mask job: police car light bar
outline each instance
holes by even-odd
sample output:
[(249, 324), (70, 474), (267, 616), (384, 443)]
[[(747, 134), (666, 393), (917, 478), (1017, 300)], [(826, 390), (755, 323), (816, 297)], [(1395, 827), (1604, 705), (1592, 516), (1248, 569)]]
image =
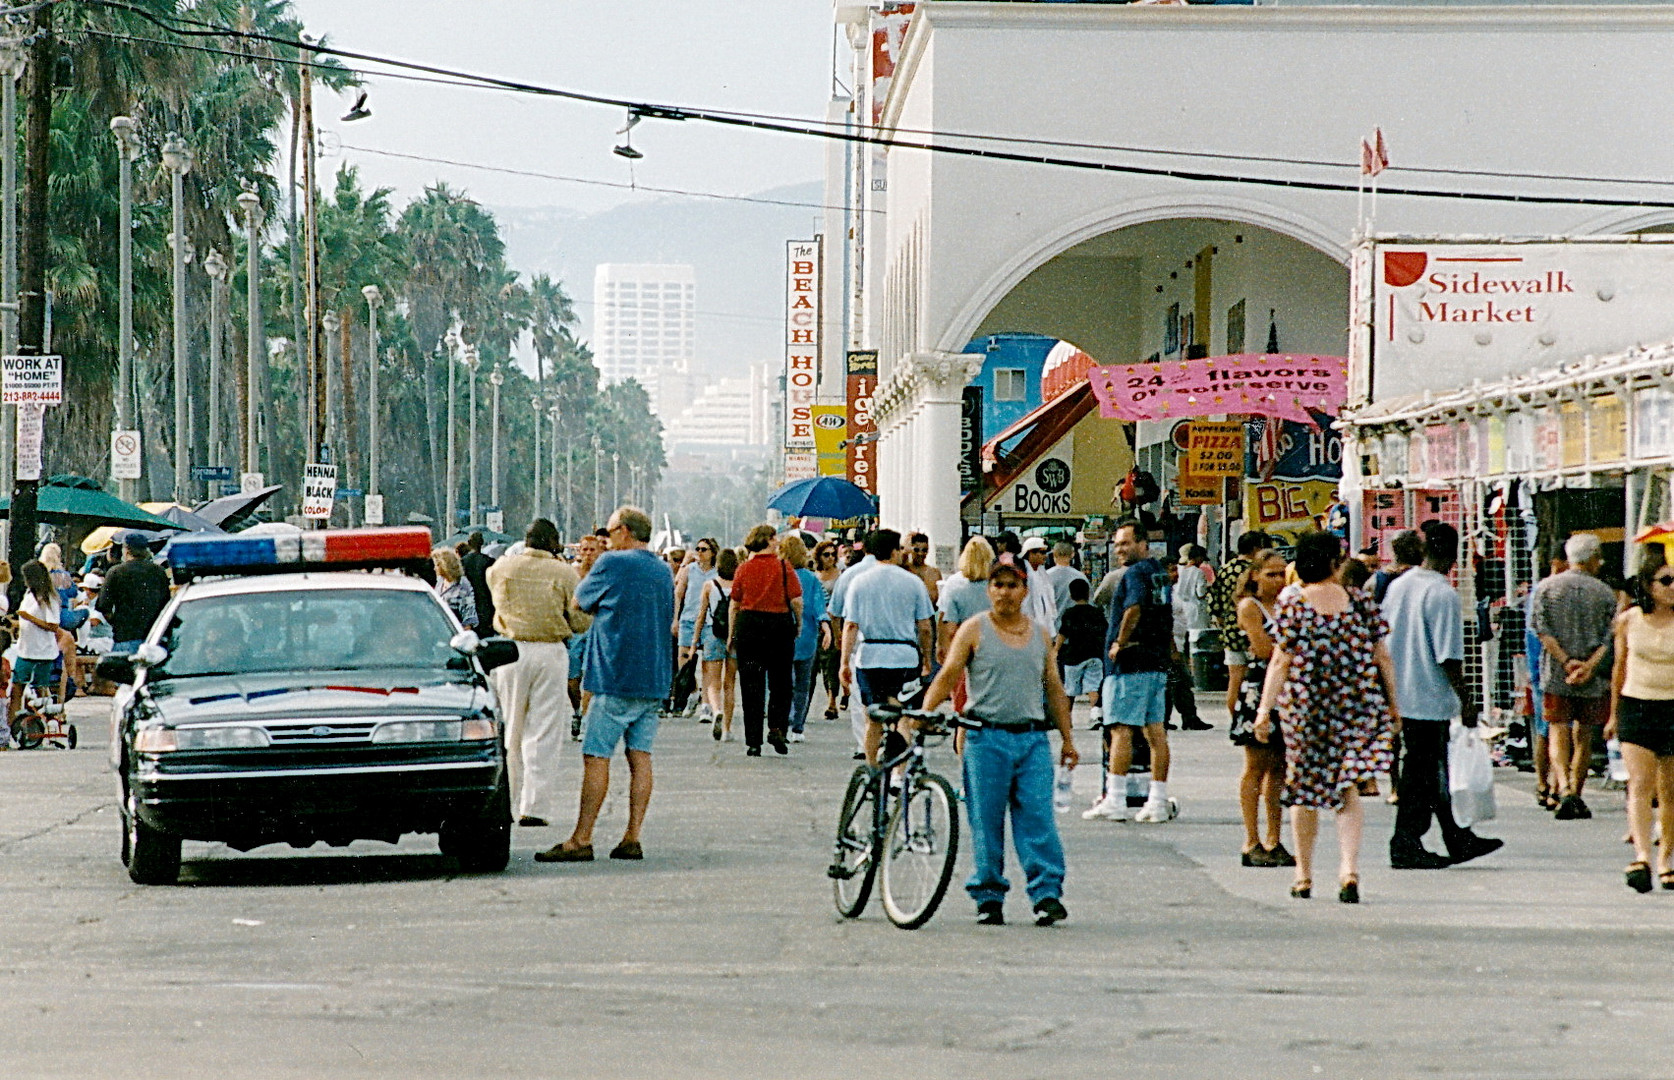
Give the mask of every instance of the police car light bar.
[(420, 526), (309, 531), (287, 536), (181, 536), (174, 539), (169, 548), (170, 567), (179, 580), (194, 576), (296, 572), (337, 569), (404, 568), (427, 561), (431, 550), (430, 530)]

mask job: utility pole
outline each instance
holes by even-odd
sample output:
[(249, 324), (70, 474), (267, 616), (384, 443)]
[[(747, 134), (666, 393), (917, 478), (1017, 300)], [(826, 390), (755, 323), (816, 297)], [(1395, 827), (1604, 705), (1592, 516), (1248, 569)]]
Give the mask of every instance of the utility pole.
[[(109, 122), (118, 144), (119, 160), (119, 316), (118, 371), (115, 408), (115, 427), (119, 430), (133, 430), (133, 298), (132, 205), (133, 201), (132, 164), (138, 153), (139, 147), (132, 118), (118, 115)], [(122, 478), (119, 482), (119, 496), (126, 501), (134, 502), (134, 480)], [(13, 124), (7, 123), (3, 126), (10, 133)], [(14, 287), (7, 297), (15, 296), (15, 276)], [(7, 155), (8, 170), (12, 158)]]
[(307, 431), (305, 441), (309, 451), (308, 462), (319, 462), (319, 442), (323, 418), (320, 414), (323, 388), (319, 385), (320, 317), (318, 302), (318, 251), (316, 185), (316, 139), (312, 108), (311, 77), (305, 71), (301, 76), (301, 101), (303, 148), (305, 298), (305, 316), (306, 358), (299, 358), (299, 371), (303, 373), (302, 387), (307, 397)]
[[(52, 26), (54, 5), (46, 4), (35, 9), (31, 18), (32, 31), (25, 77), (25, 95), (28, 109), (24, 143), (24, 182), (19, 259), (18, 353), (42, 355), (45, 333), (45, 279), (47, 270), (52, 99), (57, 47)], [(8, 560), (17, 568), (33, 557), (36, 536), (39, 475), (28, 479), (15, 478), (15, 464), (8, 542)], [(20, 573), (15, 575), (9, 588), (12, 610), (16, 610), (24, 592)], [(0, 433), (0, 441), (12, 442), (13, 431)]]
[(179, 135), (171, 133), (162, 147), (162, 155), (171, 177), (172, 229), (170, 242), (172, 253), (172, 328), (174, 430), (173, 434), (174, 474), (173, 499), (178, 502), (190, 502), (189, 486), (191, 433), (188, 412), (188, 385), (185, 317), (186, 265), (188, 250), (184, 212), (184, 177), (192, 167), (193, 155)]
[[(209, 352), (209, 375), (208, 464), (218, 466), (223, 463), (223, 396), (221, 372), (222, 362), (222, 325), (225, 307), (225, 286), (228, 267), (218, 250), (211, 249), (204, 261), (204, 269), (211, 281)], [(206, 481), (206, 498), (214, 499), (218, 493), (215, 487), (216, 481)]]
[(500, 391), (504, 381), (502, 373), (497, 369), (489, 374), (489, 381), (492, 388), (491, 419), (491, 448), (490, 453), (491, 489), (490, 502), (503, 514), (501, 502), (500, 427)]
[(456, 507), (458, 492), (456, 457), (456, 403), (455, 374), (457, 365), (456, 354), (461, 344), (458, 325), (448, 331), (446, 338), (446, 353), (448, 376), (447, 392), (446, 451), (446, 490), (444, 504), (445, 518), (443, 536), (451, 535), (458, 526)]
[(534, 424), (534, 476), (531, 520), (544, 516), (543, 509), (544, 492), (542, 474), (543, 463), (542, 454), (542, 436), (545, 423), (543, 405), (540, 397), (537, 393), (530, 401)]
[(237, 201), (244, 212), (247, 232), (247, 360), (244, 428), (245, 472), (260, 472), (258, 404), (261, 398), (261, 368), (265, 355), (266, 343), (259, 288), (260, 272), (260, 228), (264, 217), (259, 195), (247, 187), (238, 197)]
[(379, 450), (381, 401), (379, 387), (379, 311), (383, 303), (383, 296), (378, 285), (366, 285), (361, 290), (368, 306), (369, 330), (369, 352), (368, 461), (367, 495), (380, 495), (379, 480)]
[(477, 524), (480, 505), (478, 490), (479, 470), (478, 466), (477, 385), (475, 376), (479, 361), (478, 349), (473, 343), (465, 346), (463, 355), (468, 383), (468, 499), (467, 526)]

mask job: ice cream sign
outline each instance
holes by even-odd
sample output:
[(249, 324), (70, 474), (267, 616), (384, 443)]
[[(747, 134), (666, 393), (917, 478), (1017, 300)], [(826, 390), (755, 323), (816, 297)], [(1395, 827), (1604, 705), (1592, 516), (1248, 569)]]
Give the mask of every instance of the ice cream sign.
[(1637, 240), (1520, 243), (1374, 244), (1369, 269), (1373, 278), (1369, 322), (1374, 398), (1456, 388), (1478, 378), (1495, 378), (1652, 343), (1674, 340), (1674, 244)]

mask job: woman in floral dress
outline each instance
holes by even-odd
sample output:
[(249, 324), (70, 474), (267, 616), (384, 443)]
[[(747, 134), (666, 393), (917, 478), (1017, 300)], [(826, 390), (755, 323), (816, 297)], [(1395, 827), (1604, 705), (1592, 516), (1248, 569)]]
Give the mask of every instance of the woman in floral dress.
[(1298, 538), (1294, 568), (1301, 582), (1299, 594), (1281, 598), (1275, 616), (1275, 643), (1256, 720), (1256, 737), (1263, 740), (1272, 729), (1271, 711), (1277, 703), (1286, 753), (1286, 778), (1281, 802), (1291, 808), (1297, 870), (1291, 896), (1311, 897), (1312, 864), (1320, 809), (1335, 810), (1340, 857), (1338, 898), (1345, 903), (1359, 902), (1358, 861), (1364, 816), (1356, 783), (1389, 769), (1399, 718), (1395, 713), (1393, 664), (1386, 646), (1387, 627), (1369, 595), (1334, 580), (1341, 557), (1340, 541), (1331, 534), (1314, 532)]

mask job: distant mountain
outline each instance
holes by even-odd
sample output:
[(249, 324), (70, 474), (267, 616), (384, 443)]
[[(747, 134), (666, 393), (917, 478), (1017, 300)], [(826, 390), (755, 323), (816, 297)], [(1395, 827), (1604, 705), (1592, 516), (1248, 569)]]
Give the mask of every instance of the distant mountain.
[[(697, 274), (697, 357), (700, 370), (715, 377), (743, 375), (751, 362), (770, 361), (782, 351), (785, 241), (812, 236), (819, 211), (810, 207), (673, 197), (587, 214), (560, 207), (495, 207), (510, 265), (528, 274), (545, 272), (562, 281), (577, 304), (584, 338), (591, 339), (593, 320), (592, 291), (595, 265), (607, 262), (659, 262), (692, 264)], [(758, 197), (813, 203), (822, 201), (822, 185), (817, 181), (759, 192)]]

